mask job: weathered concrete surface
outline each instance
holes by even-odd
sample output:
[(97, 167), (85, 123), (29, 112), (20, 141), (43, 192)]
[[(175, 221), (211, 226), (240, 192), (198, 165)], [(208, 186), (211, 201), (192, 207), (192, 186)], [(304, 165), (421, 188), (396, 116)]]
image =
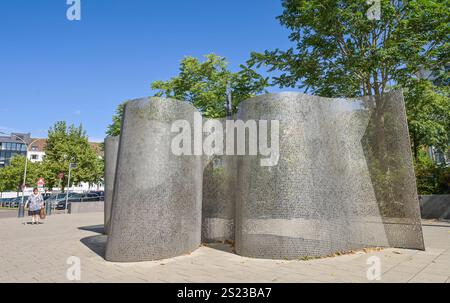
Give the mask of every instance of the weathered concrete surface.
[[(234, 242), (235, 195), (237, 175), (238, 170), (237, 163), (237, 157), (225, 155), (223, 149), (220, 154), (208, 155), (204, 155), (203, 185), (202, 204), (202, 242), (206, 243), (211, 242)], [(214, 140), (222, 140), (224, 148), (226, 145), (226, 136), (216, 136)], [(204, 137), (214, 136), (219, 132), (215, 131), (209, 132), (204, 132)], [(227, 123), (225, 119), (215, 120), (220, 122), (223, 131)]]
[(113, 193), (117, 159), (119, 144), (120, 136), (114, 137), (107, 137), (104, 142), (105, 162), (104, 182), (105, 184), (104, 219), (105, 230), (105, 234), (110, 234), (110, 224)]
[[(170, 130), (176, 120), (183, 120), (192, 127), (190, 139), (194, 138), (194, 115), (199, 113), (189, 104), (177, 100), (157, 98), (143, 99), (128, 103), (125, 109), (118, 159), (112, 207), (111, 232), (106, 251), (106, 259), (113, 261), (145, 261), (175, 256), (197, 249), (201, 235), (205, 241), (232, 241), (234, 228), (237, 253), (245, 256), (262, 258), (293, 259), (309, 256), (318, 257), (368, 247), (398, 247), (420, 249), (424, 248), (417, 195), (403, 97), (401, 92), (393, 92), (380, 98), (371, 97), (356, 99), (330, 99), (294, 93), (267, 94), (241, 102), (237, 118), (246, 122), (269, 120), (269, 139), (272, 120), (280, 122), (280, 148), (276, 163), (271, 166), (261, 166), (264, 156), (225, 156), (220, 154), (179, 156), (173, 154), (171, 143), (175, 135)], [(256, 143), (261, 153), (261, 137), (257, 135)], [(196, 133), (200, 139), (206, 135)], [(202, 194), (204, 194), (202, 219)], [(216, 121), (219, 127), (224, 121)]]
[(105, 204), (104, 202), (70, 202), (68, 208), (68, 212), (71, 214), (87, 213), (94, 212), (104, 212), (104, 208)]
[(203, 192), (202, 215), (202, 242), (230, 241), (234, 241), (235, 194), (237, 173), (237, 164), (234, 157), (228, 156), (214, 156), (210, 161), (204, 170), (203, 177)]
[(420, 195), (419, 198), (421, 208), (421, 212), (422, 218), (427, 219), (445, 219), (450, 220), (450, 195)]
[(260, 156), (241, 156), (239, 162), (238, 186), (236, 196), (236, 252), (241, 255), (260, 258), (293, 259), (309, 256), (324, 256), (339, 252), (374, 246), (423, 249), (423, 241), (413, 167), (402, 94), (395, 92), (381, 100), (366, 98), (350, 100), (324, 98), (294, 93), (285, 93), (264, 95), (242, 102), (239, 109), (238, 118), (244, 120), (280, 120), (280, 158), (277, 166), (263, 168), (260, 164)]
[(175, 156), (171, 150), (171, 142), (176, 133), (172, 133), (171, 128), (173, 123), (178, 120), (185, 120), (193, 126), (195, 108), (187, 103), (169, 99), (155, 98), (148, 98), (127, 102), (125, 107), (116, 172), (111, 219), (111, 229), (106, 248), (106, 259), (110, 261), (129, 262), (155, 260), (186, 254), (198, 248), (200, 244), (201, 234), (202, 164), (201, 156)]

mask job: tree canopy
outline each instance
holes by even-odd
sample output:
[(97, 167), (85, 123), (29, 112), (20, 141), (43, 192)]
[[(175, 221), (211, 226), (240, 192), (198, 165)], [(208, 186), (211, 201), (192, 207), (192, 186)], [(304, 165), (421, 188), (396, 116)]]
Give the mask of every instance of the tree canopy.
[(436, 86), (430, 81), (422, 79), (410, 79), (405, 88), (405, 98), (409, 129), (410, 133), (412, 148), (415, 159), (418, 160), (419, 152), (421, 146), (434, 146), (440, 151), (445, 153), (448, 149), (448, 145), (450, 141), (450, 105), (448, 87), (442, 87)]
[(206, 60), (202, 63), (199, 59), (192, 57), (185, 57), (181, 62), (179, 75), (167, 81), (156, 81), (151, 84), (151, 88), (158, 91), (155, 96), (164, 96), (186, 101), (191, 103), (202, 112), (205, 117), (214, 118), (225, 117), (227, 113), (225, 105), (227, 101), (227, 88), (230, 88), (232, 99), (232, 111), (236, 112), (238, 104), (246, 99), (258, 94), (263, 93), (268, 84), (268, 79), (262, 76), (249, 67), (242, 65), (240, 66), (241, 70), (237, 72), (232, 72), (227, 68), (228, 64), (225, 58), (213, 54), (209, 54), (204, 56)]
[(296, 87), (315, 94), (328, 97), (351, 97), (365, 95), (380, 95), (394, 85), (403, 84), (421, 69), (438, 70), (448, 63), (449, 57), (448, 25), (450, 21), (450, 0), (381, 0), (381, 20), (372, 20), (366, 16), (372, 5), (363, 0), (282, 0), (284, 11), (278, 18), (281, 24), (290, 30), (289, 40), (295, 45), (287, 50), (268, 50), (263, 53), (252, 53), (250, 66), (266, 66), (271, 71), (280, 71), (280, 75), (273, 78), (273, 84), (283, 87)]
[[(11, 159), (11, 161), (9, 165), (0, 169), (0, 192), (5, 191), (20, 191), (23, 183), (24, 170), (25, 164), (25, 156), (16, 156)], [(28, 160), (27, 167), (27, 175), (25, 184), (29, 187), (35, 187), (37, 182), (40, 177), (45, 177), (46, 174), (44, 166), (40, 163), (34, 163)]]
[(83, 182), (87, 182), (93, 184), (100, 182), (103, 177), (103, 160), (99, 158), (95, 151), (88, 142), (88, 137), (80, 124), (79, 128), (72, 125), (68, 127), (65, 121), (58, 121), (49, 129), (47, 144), (45, 150), (46, 155), (44, 160), (44, 164), (47, 168), (47, 183), (51, 186), (57, 186), (59, 181), (57, 177), (59, 173), (64, 172), (64, 177), (61, 186), (67, 185), (68, 172), (69, 163), (76, 163), (77, 167), (72, 170), (71, 184), (77, 184)]
[[(236, 113), (238, 104), (244, 100), (264, 92), (269, 80), (256, 72), (247, 66), (241, 65), (239, 72), (232, 72), (227, 68), (228, 64), (225, 58), (214, 54), (207, 54), (203, 62), (196, 58), (192, 57), (185, 57), (181, 62), (178, 75), (166, 81), (155, 81), (151, 84), (151, 88), (157, 91), (154, 96), (172, 98), (190, 103), (202, 112), (205, 117), (212, 118), (226, 117), (227, 90), (230, 90), (232, 98), (232, 111)], [(109, 136), (115, 136), (120, 135), (122, 117), (125, 105), (127, 101), (118, 105), (115, 115), (112, 118), (112, 123), (108, 127), (106, 133)]]
[(112, 122), (108, 127), (106, 133), (109, 136), (116, 136), (120, 135), (122, 118), (126, 102), (122, 102), (124, 103), (119, 104), (117, 108), (115, 113), (112, 118)]
[[(413, 151), (417, 159), (418, 149), (423, 145), (435, 145), (444, 152), (448, 149), (450, 129), (449, 123), (450, 101), (448, 87), (449, 79), (449, 49), (450, 0), (380, 0), (380, 19), (368, 18), (368, 13), (372, 8), (373, 2), (362, 0), (282, 0), (283, 12), (278, 18), (281, 24), (290, 30), (289, 39), (294, 45), (286, 50), (276, 49), (258, 53), (252, 53), (248, 65), (255, 68), (267, 68), (269, 72), (276, 71), (280, 74), (272, 78), (272, 85), (300, 88), (305, 92), (328, 97), (356, 97), (364, 95), (380, 95), (394, 88), (402, 88), (404, 92)], [(434, 82), (419, 75), (425, 70), (435, 75)]]

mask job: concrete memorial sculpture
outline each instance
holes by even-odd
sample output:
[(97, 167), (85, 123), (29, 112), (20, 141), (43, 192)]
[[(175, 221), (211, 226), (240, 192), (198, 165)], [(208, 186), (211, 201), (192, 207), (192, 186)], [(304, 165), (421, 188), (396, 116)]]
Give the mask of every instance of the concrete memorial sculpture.
[[(232, 155), (205, 155), (203, 179), (202, 210), (202, 242), (214, 242), (218, 241), (227, 242), (234, 242), (235, 195), (237, 175), (237, 158)], [(221, 140), (225, 146), (226, 141), (224, 136), (216, 139)], [(226, 120), (220, 120), (223, 129), (226, 125)], [(209, 136), (212, 132), (204, 132), (205, 136)]]
[(241, 255), (260, 258), (287, 258), (318, 257), (368, 247), (398, 247), (416, 249), (424, 249), (418, 202), (403, 97), (401, 92), (395, 91), (381, 97), (366, 97), (354, 99), (330, 99), (295, 93), (268, 94), (249, 99), (240, 104), (236, 121), (207, 120), (204, 125), (199, 112), (189, 104), (171, 99), (151, 98), (128, 102), (125, 109), (118, 159), (111, 216), (111, 233), (107, 242), (106, 259), (112, 261), (140, 261), (166, 258), (192, 251), (200, 245), (200, 234), (204, 241), (235, 241), (236, 252)]
[(128, 102), (125, 106), (117, 165), (111, 216), (111, 232), (108, 238), (106, 249), (106, 260), (118, 262), (128, 262), (152, 260), (172, 257), (191, 252), (200, 245), (201, 229), (202, 156), (177, 156), (171, 152), (172, 126), (173, 122), (182, 119), (192, 123), (195, 109), (192, 105), (180, 101), (151, 98)]
[(236, 194), (236, 250), (238, 254), (252, 257), (293, 259), (308, 256), (324, 256), (366, 247), (399, 247), (424, 249), (419, 208), (402, 93), (395, 92), (380, 98), (342, 99), (330, 99), (294, 93), (285, 93), (260, 96), (243, 102), (239, 109), (239, 119), (280, 119), (280, 158), (277, 167), (260, 167), (258, 157), (243, 156), (239, 161), (238, 190)]
[(120, 136), (114, 137), (107, 137), (104, 142), (105, 173), (104, 176), (105, 189), (104, 206), (104, 234), (110, 234), (110, 223), (112, 203), (114, 184), (115, 175)]

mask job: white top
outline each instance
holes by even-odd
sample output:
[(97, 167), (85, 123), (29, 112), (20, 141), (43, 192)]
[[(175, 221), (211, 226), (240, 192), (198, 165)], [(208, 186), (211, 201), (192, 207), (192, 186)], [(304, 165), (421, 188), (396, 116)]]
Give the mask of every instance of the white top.
[(28, 206), (30, 211), (35, 211), (39, 210), (43, 207), (43, 203), (44, 201), (42, 196), (39, 192), (36, 196), (34, 193), (30, 195), (27, 201)]

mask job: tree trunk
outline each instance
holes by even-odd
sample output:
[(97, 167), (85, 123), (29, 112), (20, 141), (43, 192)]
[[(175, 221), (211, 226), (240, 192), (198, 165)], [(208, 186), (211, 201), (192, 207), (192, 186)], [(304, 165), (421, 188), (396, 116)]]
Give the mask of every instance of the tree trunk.
[(412, 135), (413, 150), (414, 158), (416, 161), (417, 162), (419, 160), (418, 155), (418, 147), (417, 138), (415, 132), (413, 132)]

